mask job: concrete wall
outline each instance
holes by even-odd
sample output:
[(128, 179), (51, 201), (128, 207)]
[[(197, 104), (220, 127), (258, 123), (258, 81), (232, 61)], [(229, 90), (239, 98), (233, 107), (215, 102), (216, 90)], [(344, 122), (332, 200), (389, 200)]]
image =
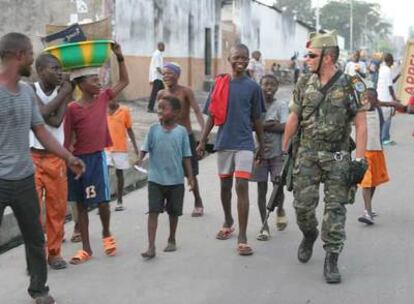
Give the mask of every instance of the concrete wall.
[(115, 5), (116, 16), (115, 20), (116, 26), (115, 34), (116, 38), (121, 44), (125, 53), (131, 77), (131, 84), (126, 90), (126, 98), (135, 98), (149, 95), (150, 89), (148, 78), (148, 73), (150, 58), (156, 47), (157, 42), (163, 41), (166, 46), (164, 61), (174, 61), (180, 64), (183, 70), (181, 84), (190, 85), (197, 89), (201, 89), (205, 78), (204, 71), (205, 29), (210, 28), (212, 32), (211, 40), (212, 58), (218, 58), (220, 49), (215, 42), (217, 19), (217, 11), (221, 7), (216, 5), (219, 1), (209, 0), (118, 0)]
[(52, 1), (48, 0), (0, 0), (0, 36), (10, 32), (21, 32), (29, 36), (32, 40), (35, 49), (35, 53), (39, 53), (43, 48), (40, 37), (45, 35), (45, 24), (68, 24), (72, 20), (76, 19), (79, 21), (86, 19), (91, 21), (100, 19), (107, 15), (112, 4), (111, 0), (56, 0)]
[(267, 67), (270, 67), (271, 63), (277, 61), (285, 64), (297, 51), (299, 56), (303, 56), (305, 51), (305, 45), (308, 38), (309, 29), (301, 24), (297, 23), (291, 15), (284, 14), (273, 8), (254, 2), (247, 0), (240, 0), (238, 5), (236, 5), (235, 15), (234, 19), (240, 29), (241, 41), (247, 45), (251, 51), (260, 50), (264, 61)]

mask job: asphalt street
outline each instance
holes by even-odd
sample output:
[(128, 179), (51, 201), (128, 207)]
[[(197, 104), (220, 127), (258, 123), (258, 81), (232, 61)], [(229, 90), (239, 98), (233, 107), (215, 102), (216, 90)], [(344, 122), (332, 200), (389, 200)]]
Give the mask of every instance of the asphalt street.
[[(374, 226), (367, 227), (356, 220), (363, 210), (361, 193), (358, 193), (356, 203), (348, 207), (347, 230), (347, 242), (339, 260), (343, 281), (340, 285), (326, 285), (322, 273), (324, 253), (320, 239), (315, 245), (314, 256), (308, 264), (301, 264), (296, 257), (297, 247), (301, 239), (301, 234), (296, 226), (291, 193), (286, 196), (286, 209), (289, 221), (287, 229), (282, 232), (276, 232), (274, 214), (270, 221), (272, 238), (267, 243), (255, 240), (260, 224), (256, 201), (256, 185), (250, 183), (250, 218), (248, 230), (249, 240), (255, 252), (251, 257), (238, 256), (236, 250), (236, 236), (226, 241), (215, 240), (215, 235), (223, 220), (219, 195), (219, 182), (216, 172), (216, 155), (211, 155), (201, 162), (199, 180), (206, 210), (205, 216), (201, 218), (191, 218), (193, 198), (191, 193), (187, 193), (185, 199), (185, 213), (180, 219), (177, 237), (178, 251), (171, 253), (162, 252), (168, 236), (168, 220), (166, 215), (161, 215), (157, 237), (157, 257), (149, 261), (143, 260), (139, 254), (146, 249), (146, 227), (147, 191), (146, 186), (125, 196), (126, 211), (112, 213), (112, 231), (119, 244), (119, 254), (115, 257), (106, 257), (103, 251), (100, 234), (101, 227), (97, 212), (90, 212), (91, 240), (94, 252), (93, 258), (84, 264), (57, 271), (49, 270), (49, 284), (58, 304), (131, 304), (142, 303), (173, 304), (180, 303), (200, 304), (231, 303), (248, 304), (252, 303), (309, 304), (408, 304), (413, 303), (414, 287), (413, 231), (414, 226), (413, 190), (412, 182), (414, 178), (414, 139), (411, 135), (414, 129), (414, 116), (398, 115), (393, 123), (392, 134), (398, 145), (385, 147), (389, 173), (392, 181), (378, 188), (374, 201), (374, 206), (379, 215)], [(28, 278), (25, 273), (24, 248), (21, 246), (0, 255), (0, 303), (31, 303), (27, 294)], [(68, 259), (79, 249), (79, 245), (66, 242), (63, 247), (63, 256)], [(66, 235), (69, 240), (73, 224), (66, 224)], [(320, 220), (323, 207), (322, 201), (319, 207)], [(234, 216), (237, 218), (234, 194)]]

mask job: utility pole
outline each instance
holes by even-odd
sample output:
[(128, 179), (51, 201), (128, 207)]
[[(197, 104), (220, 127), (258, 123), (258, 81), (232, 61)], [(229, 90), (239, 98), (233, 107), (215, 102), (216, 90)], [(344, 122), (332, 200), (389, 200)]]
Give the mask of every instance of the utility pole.
[(350, 52), (354, 51), (353, 50), (353, 0), (350, 0)]
[(316, 11), (315, 9), (316, 15), (316, 31), (319, 32), (320, 28), (320, 13), (319, 0), (316, 0)]

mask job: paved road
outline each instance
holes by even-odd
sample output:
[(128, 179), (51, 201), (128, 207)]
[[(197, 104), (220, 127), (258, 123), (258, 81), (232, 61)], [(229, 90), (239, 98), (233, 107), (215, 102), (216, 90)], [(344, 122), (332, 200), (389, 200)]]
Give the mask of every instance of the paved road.
[[(146, 187), (125, 196), (127, 211), (113, 214), (112, 221), (113, 232), (119, 243), (119, 256), (111, 258), (106, 257), (103, 252), (99, 235), (100, 227), (98, 216), (93, 212), (90, 220), (94, 258), (84, 265), (70, 267), (61, 271), (50, 271), (49, 280), (51, 289), (59, 304), (127, 304), (148, 303), (167, 304), (184, 303), (199, 304), (232, 303), (248, 304), (252, 303), (311, 304), (360, 304), (364, 303), (393, 304), (413, 304), (414, 288), (414, 262), (413, 258), (414, 246), (412, 233), (414, 226), (414, 212), (412, 194), (414, 138), (410, 136), (414, 125), (414, 116), (404, 115), (395, 120), (393, 129), (398, 145), (385, 148), (392, 181), (379, 189), (376, 195), (375, 205), (379, 215), (374, 226), (368, 227), (356, 222), (363, 206), (360, 194), (355, 205), (349, 207), (347, 227), (348, 239), (343, 253), (340, 257), (340, 267), (343, 277), (343, 284), (333, 286), (325, 284), (322, 274), (324, 254), (319, 239), (316, 245), (313, 259), (304, 266), (296, 260), (296, 250), (301, 237), (295, 223), (290, 192), (286, 199), (289, 224), (285, 232), (277, 232), (272, 218), (272, 239), (265, 243), (254, 240), (259, 226), (254, 184), (251, 188), (251, 214), (248, 232), (255, 254), (251, 257), (241, 257), (236, 254), (236, 237), (226, 241), (215, 240), (214, 236), (222, 222), (215, 162), (215, 154), (202, 161), (200, 181), (207, 212), (203, 218), (197, 219), (191, 218), (192, 196), (187, 194), (185, 202), (185, 215), (180, 219), (178, 235), (178, 251), (174, 253), (164, 253), (160, 250), (157, 257), (150, 261), (145, 261), (138, 255), (146, 248), (146, 224), (147, 196)], [(28, 280), (25, 274), (24, 251), (21, 246), (0, 256), (1, 287), (0, 292), (1, 303), (30, 303), (26, 291)], [(167, 217), (162, 215), (158, 232), (157, 247), (162, 250), (167, 240)], [(63, 247), (65, 257), (69, 257), (78, 249), (78, 245), (67, 243)], [(69, 236), (72, 226), (70, 222), (66, 227)]]

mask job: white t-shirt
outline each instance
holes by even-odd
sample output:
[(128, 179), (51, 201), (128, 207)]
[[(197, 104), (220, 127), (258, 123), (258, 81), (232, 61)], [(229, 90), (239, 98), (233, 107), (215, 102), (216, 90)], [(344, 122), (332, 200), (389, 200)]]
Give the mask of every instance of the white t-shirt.
[(382, 151), (381, 138), (380, 121), (380, 117), (377, 109), (372, 110), (374, 111), (366, 111), (367, 129), (367, 143), (366, 150), (371, 151)]
[[(40, 85), (39, 82), (34, 83), (35, 87), (36, 94), (44, 104), (48, 104), (50, 102), (57, 96), (58, 92), (58, 88), (55, 88), (55, 90), (49, 96), (45, 94)], [(53, 127), (47, 124), (45, 124), (46, 129), (55, 137), (62, 146), (64, 142), (64, 132), (63, 123), (57, 128)], [(30, 147), (38, 149), (45, 149), (38, 140), (37, 140), (32, 131), (30, 131), (29, 137), (30, 143)]]
[[(379, 71), (378, 82), (377, 86), (378, 100), (382, 102), (389, 102), (393, 101), (393, 99), (389, 91), (389, 87), (394, 85), (393, 84), (392, 73), (390, 66), (389, 68), (384, 62), (380, 67)], [(391, 117), (392, 113), (392, 108), (390, 107), (382, 107), (384, 118), (384, 120), (388, 120)]]
[(149, 81), (152, 82), (157, 79), (162, 80), (162, 76), (160, 72), (156, 69), (158, 68), (162, 69), (163, 65), (163, 56), (162, 52), (157, 49), (153, 54), (151, 60), (149, 70)]
[(265, 69), (263, 63), (253, 58), (249, 61), (249, 63), (247, 69), (248, 70), (252, 70), (253, 72), (253, 76), (254, 80), (258, 83), (260, 83), (261, 78), (263, 77), (265, 73)]
[(359, 61), (358, 63), (351, 61), (347, 63), (345, 69), (345, 74), (352, 76), (354, 76), (356, 75), (356, 71), (358, 68), (359, 66), (359, 72), (364, 74), (368, 73), (367, 72), (366, 64), (362, 61)]

